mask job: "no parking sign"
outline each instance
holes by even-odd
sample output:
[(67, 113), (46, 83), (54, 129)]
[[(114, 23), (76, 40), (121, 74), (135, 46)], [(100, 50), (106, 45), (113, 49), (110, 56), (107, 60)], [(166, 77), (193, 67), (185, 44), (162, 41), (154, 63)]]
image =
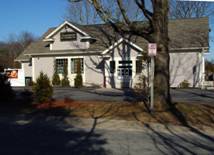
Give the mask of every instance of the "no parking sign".
[(148, 46), (148, 55), (151, 57), (156, 56), (157, 52), (157, 44), (155, 43), (149, 43)]

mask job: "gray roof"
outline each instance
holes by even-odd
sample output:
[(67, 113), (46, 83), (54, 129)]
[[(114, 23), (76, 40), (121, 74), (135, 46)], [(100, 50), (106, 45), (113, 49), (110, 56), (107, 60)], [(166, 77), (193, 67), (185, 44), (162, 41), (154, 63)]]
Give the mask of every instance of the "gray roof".
[[(93, 54), (88, 51), (94, 51), (94, 53), (102, 52), (115, 42), (119, 40), (120, 36), (114, 32), (110, 25), (104, 24), (98, 24), (94, 25), (75, 25), (80, 29), (90, 35), (91, 37), (96, 38), (96, 42), (90, 44), (90, 48), (86, 50), (66, 50), (49, 51), (49, 43), (42, 41), (43, 38), (52, 32), (56, 28), (51, 28), (44, 34), (40, 40), (35, 42), (31, 43), (28, 47), (16, 60), (20, 61), (25, 59), (29, 59), (29, 55), (34, 55), (39, 54), (37, 55), (61, 54)], [(169, 20), (169, 49), (189, 48), (193, 48), (208, 47), (209, 45), (208, 37), (209, 35), (209, 27), (208, 18), (204, 17), (204, 18), (181, 19), (175, 20)], [(145, 50), (147, 49), (147, 41), (141, 37), (133, 36), (131, 38), (132, 42)]]

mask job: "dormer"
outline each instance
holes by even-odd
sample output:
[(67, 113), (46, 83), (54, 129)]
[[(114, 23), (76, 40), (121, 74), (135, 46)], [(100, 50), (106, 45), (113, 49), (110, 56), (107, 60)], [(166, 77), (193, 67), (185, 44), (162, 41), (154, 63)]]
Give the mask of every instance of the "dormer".
[(81, 49), (88, 49), (90, 45), (90, 42), (94, 41), (94, 39), (88, 35), (88, 34), (81, 30), (76, 26), (67, 21), (66, 21), (60, 25), (56, 28), (49, 34), (43, 39), (43, 41), (48, 42), (50, 42), (50, 50), (64, 50)]

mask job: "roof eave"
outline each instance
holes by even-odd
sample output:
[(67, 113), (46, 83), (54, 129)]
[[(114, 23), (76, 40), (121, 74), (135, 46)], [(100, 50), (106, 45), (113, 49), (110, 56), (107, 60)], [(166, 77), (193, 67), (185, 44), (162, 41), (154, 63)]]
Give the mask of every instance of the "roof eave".
[(44, 38), (45, 39), (49, 39), (56, 33), (63, 28), (63, 26), (67, 25), (66, 24), (73, 28), (73, 29), (77, 30), (77, 31), (85, 36), (90, 36), (88, 34), (81, 30), (79, 28), (67, 21), (64, 22), (53, 31)]
[(173, 53), (174, 52), (185, 52), (183, 51), (188, 52), (201, 52), (208, 53), (209, 51), (209, 47), (190, 47), (186, 48), (170, 48), (169, 51)]
[(96, 51), (84, 51), (82, 52), (71, 52), (73, 53), (69, 52), (52, 52), (42, 53), (38, 53), (26, 54), (24, 55), (31, 56), (53, 56), (58, 55), (56, 56), (61, 55), (100, 55), (100, 52)]

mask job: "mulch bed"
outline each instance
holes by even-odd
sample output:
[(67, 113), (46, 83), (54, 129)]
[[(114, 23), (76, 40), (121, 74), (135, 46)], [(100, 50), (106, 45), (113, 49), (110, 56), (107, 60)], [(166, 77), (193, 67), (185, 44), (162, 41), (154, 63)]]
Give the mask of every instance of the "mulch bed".
[[(152, 122), (157, 123), (171, 124), (180, 125), (182, 124), (171, 111), (161, 109), (160, 107), (156, 107), (158, 110), (152, 114), (149, 113), (144, 104), (136, 103), (122, 102), (124, 103), (118, 102), (113, 102), (91, 101), (75, 101), (71, 99), (60, 100), (52, 101), (47, 103), (37, 104), (35, 107), (38, 111), (43, 110), (48, 110), (60, 108), (70, 110), (70, 114), (74, 116), (88, 118), (109, 118), (114, 119), (133, 120), (137, 120), (143, 123), (148, 123)], [(205, 105), (192, 105), (181, 103), (177, 103), (176, 107), (183, 115), (188, 123), (201, 126), (202, 125), (214, 127), (214, 107)]]

